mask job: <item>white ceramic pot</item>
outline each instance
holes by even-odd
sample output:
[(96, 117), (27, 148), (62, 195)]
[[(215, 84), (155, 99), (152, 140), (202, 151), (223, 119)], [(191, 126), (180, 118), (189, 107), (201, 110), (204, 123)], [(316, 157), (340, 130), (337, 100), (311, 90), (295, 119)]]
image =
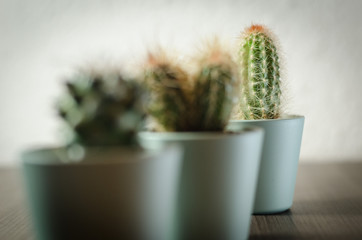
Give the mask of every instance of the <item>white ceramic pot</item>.
[(64, 148), (34, 150), (26, 152), (22, 155), (25, 181), (29, 202), (33, 215), (34, 225), (38, 240), (58, 240), (101, 239), (110, 240), (117, 239), (168, 240), (173, 238), (173, 227), (175, 215), (175, 199), (178, 185), (181, 150), (178, 146), (168, 146), (154, 151), (146, 151), (138, 149), (116, 148), (94, 148), (86, 150), (86, 155), (82, 161), (74, 162), (69, 160)]
[(250, 128), (246, 131), (231, 133), (219, 133), (187, 132), (171, 133), (143, 132), (139, 134), (140, 141), (143, 146), (153, 148), (163, 144), (178, 143), (184, 147), (184, 154), (182, 166), (178, 208), (178, 239), (184, 240), (203, 239), (214, 239), (233, 240), (248, 239), (250, 221), (253, 205), (263, 138), (263, 130), (256, 128)]
[(292, 206), (296, 180), (300, 151), (304, 122), (304, 116), (299, 116), (289, 115), (279, 119), (267, 120), (242, 120), (230, 121), (228, 129), (252, 126), (262, 127), (265, 131), (262, 159), (260, 164), (260, 168), (257, 191), (255, 201), (254, 214), (269, 214), (281, 212), (287, 210)]

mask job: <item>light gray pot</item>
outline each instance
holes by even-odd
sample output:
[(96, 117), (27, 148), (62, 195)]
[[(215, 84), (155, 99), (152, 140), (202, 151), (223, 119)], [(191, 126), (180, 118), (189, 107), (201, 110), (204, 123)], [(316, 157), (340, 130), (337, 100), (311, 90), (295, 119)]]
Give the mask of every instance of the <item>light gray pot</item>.
[(304, 116), (295, 116), (289, 115), (280, 119), (268, 120), (240, 120), (230, 121), (228, 129), (240, 128), (242, 126), (257, 126), (265, 129), (265, 134), (262, 158), (260, 165), (260, 170), (254, 208), (254, 214), (268, 214), (281, 212), (287, 210), (292, 206), (295, 187), (298, 164), (304, 123)]
[(139, 149), (105, 148), (93, 148), (88, 150), (84, 159), (79, 162), (73, 162), (68, 159), (64, 149), (44, 149), (28, 151), (22, 155), (25, 180), (29, 203), (32, 212), (34, 225), (38, 239), (42, 240), (117, 239), (167, 240), (172, 239), (174, 233), (175, 205), (179, 175), (181, 148), (174, 146), (169, 146), (156, 151), (144, 151)]
[(256, 128), (251, 128), (239, 133), (204, 133), (200, 132), (174, 133), (143, 132), (139, 134), (141, 144), (145, 147), (155, 147), (167, 143), (180, 143), (184, 148), (184, 154), (182, 166), (179, 201), (178, 205), (179, 219), (178, 239), (186, 240), (201, 239), (213, 239), (234, 240), (247, 239), (254, 198), (263, 138), (263, 130)]

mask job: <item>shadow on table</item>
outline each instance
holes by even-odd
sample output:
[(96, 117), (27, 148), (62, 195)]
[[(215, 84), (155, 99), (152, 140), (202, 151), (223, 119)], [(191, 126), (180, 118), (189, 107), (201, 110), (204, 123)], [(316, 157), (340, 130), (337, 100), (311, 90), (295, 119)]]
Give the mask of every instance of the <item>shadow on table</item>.
[(292, 211), (289, 209), (282, 212), (278, 213), (272, 213), (268, 214), (270, 213), (265, 214), (261, 214), (257, 213), (258, 214), (253, 214), (253, 216), (275, 216), (288, 215), (292, 215)]

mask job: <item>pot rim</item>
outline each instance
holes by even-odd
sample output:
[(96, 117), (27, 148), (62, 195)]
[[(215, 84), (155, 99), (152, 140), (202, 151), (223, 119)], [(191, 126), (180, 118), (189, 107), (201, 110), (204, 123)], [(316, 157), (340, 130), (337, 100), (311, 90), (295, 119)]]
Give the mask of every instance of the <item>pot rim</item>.
[[(112, 165), (136, 164), (141, 162), (157, 160), (158, 156), (170, 151), (181, 151), (180, 147), (175, 144), (168, 144), (158, 149), (147, 149), (140, 147), (86, 147), (86, 152), (83, 158), (79, 160), (73, 160), (68, 156), (66, 147), (45, 147), (31, 148), (20, 153), (21, 164), (26, 165), (51, 166), (61, 166), (65, 167), (70, 166), (75, 167), (99, 165), (99, 166)], [(111, 156), (113, 159), (101, 159), (102, 155), (106, 158)]]
[(261, 119), (243, 120), (237, 120), (235, 119), (228, 121), (233, 123), (242, 122), (265, 122), (282, 121), (289, 121), (299, 119), (304, 119), (306, 118), (302, 115), (290, 114), (284, 114), (286, 115), (282, 115), (280, 118), (274, 119)]
[(221, 131), (217, 132), (162, 132), (142, 131), (138, 133), (138, 138), (150, 140), (155, 139), (160, 139), (168, 141), (176, 140), (179, 141), (194, 141), (215, 140), (242, 137), (256, 133), (265, 131), (261, 128), (256, 126), (249, 126), (241, 128), (240, 130), (229, 130), (225, 129), (222, 133)]

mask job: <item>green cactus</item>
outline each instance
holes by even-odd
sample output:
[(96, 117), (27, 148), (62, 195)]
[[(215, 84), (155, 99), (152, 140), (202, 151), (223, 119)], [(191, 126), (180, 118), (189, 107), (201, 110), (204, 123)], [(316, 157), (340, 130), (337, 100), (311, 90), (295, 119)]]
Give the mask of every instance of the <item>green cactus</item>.
[(156, 55), (150, 54), (149, 55), (145, 72), (145, 81), (150, 91), (150, 103), (148, 109), (149, 114), (155, 119), (163, 130), (170, 131), (185, 131), (190, 128), (190, 123), (188, 115), (189, 113), (191, 102), (191, 89), (189, 76), (185, 70), (178, 65), (172, 62), (168, 56), (164, 52), (160, 52)]
[(281, 106), (281, 91), (279, 58), (275, 42), (273, 40), (272, 33), (265, 27), (261, 25), (253, 25), (246, 29), (242, 35), (242, 40), (239, 53), (239, 58), (241, 70), (242, 88), (242, 92), (240, 100), (240, 107), (237, 118), (246, 119), (275, 119), (280, 116)]
[(151, 91), (151, 103), (149, 106), (149, 114), (162, 126), (164, 131), (222, 131), (226, 125), (230, 117), (234, 103), (237, 99), (238, 94), (237, 89), (238, 80), (237, 67), (230, 55), (223, 51), (218, 43), (211, 45), (196, 63), (197, 70), (195, 74), (191, 74), (178, 65), (172, 62), (169, 57), (165, 57), (165, 54), (154, 55), (150, 55), (146, 71), (146, 82)]
[(97, 73), (90, 71), (83, 71), (74, 75), (66, 84), (67, 92), (60, 101), (58, 105), (58, 110), (59, 114), (66, 123), (71, 133), (71, 137), (68, 142), (70, 146), (74, 145), (91, 146), (105, 146), (136, 145), (136, 135), (137, 131), (141, 125), (145, 115), (143, 97), (143, 91), (135, 81), (125, 79), (119, 74), (114, 72), (102, 73)]
[(231, 56), (222, 50), (220, 45), (216, 42), (208, 48), (209, 50), (198, 62), (198, 70), (194, 77), (194, 85), (193, 94), (195, 97), (194, 102), (192, 107), (195, 109), (195, 113), (196, 118), (193, 121), (199, 129), (203, 129), (207, 131), (219, 131), (223, 130), (229, 120), (234, 104), (237, 103), (238, 95), (238, 77), (237, 66), (232, 59)]

